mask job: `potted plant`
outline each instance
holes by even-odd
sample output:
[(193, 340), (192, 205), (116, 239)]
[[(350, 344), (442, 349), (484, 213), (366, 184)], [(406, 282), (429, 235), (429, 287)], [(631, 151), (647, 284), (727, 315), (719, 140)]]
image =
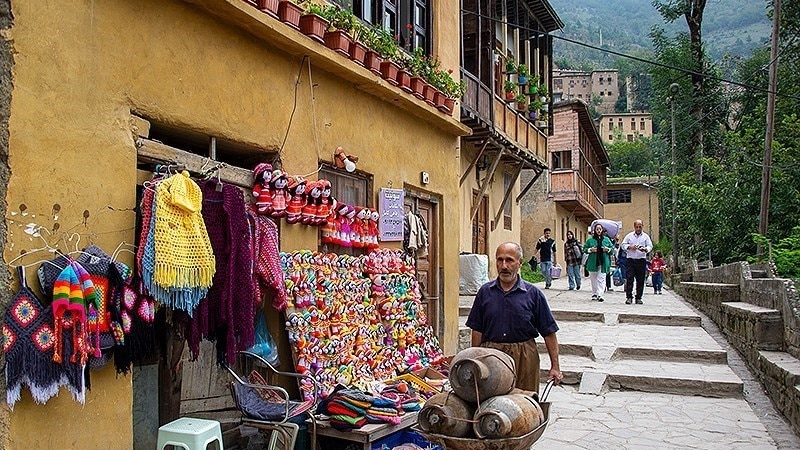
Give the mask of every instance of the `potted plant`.
[(428, 65), (427, 59), (422, 48), (417, 46), (406, 61), (406, 69), (409, 73), (411, 77), (410, 85), (414, 96), (420, 99), (424, 99), (425, 78)]
[[(349, 49), (350, 59), (363, 66), (365, 66), (366, 55), (368, 48), (363, 42), (364, 40), (365, 34), (368, 30), (366, 26), (358, 20), (356, 19), (353, 25), (353, 28), (351, 32), (353, 38)], [(379, 70), (379, 63), (378, 68)]]
[(382, 76), (386, 81), (395, 86), (398, 84), (397, 79), (398, 73), (400, 69), (396, 62), (399, 50), (396, 40), (390, 33), (376, 24), (372, 29), (372, 41), (370, 47), (379, 54), (383, 61), (380, 64), (380, 72)]
[(466, 91), (466, 84), (464, 80), (456, 81), (453, 77), (453, 72), (451, 68), (446, 71), (441, 71), (442, 88), (441, 89), (445, 96), (445, 102), (442, 111), (450, 114), (454, 111), (455, 101), (463, 97)]
[(523, 64), (520, 64), (517, 69), (517, 80), (518, 84), (522, 85), (526, 85), (528, 82), (529, 74), (527, 65)]
[(540, 84), (537, 89), (538, 94), (542, 103), (548, 103), (548, 98), (547, 100), (548, 93), (548, 89), (546, 85), (544, 84)]
[(539, 115), (539, 111), (542, 107), (542, 103), (538, 100), (535, 100), (535, 99), (530, 101), (528, 105), (529, 117), (531, 120), (535, 120), (538, 116)]
[(504, 84), (504, 88), (505, 96), (506, 100), (510, 102), (515, 100), (516, 94), (517, 85), (511, 80), (506, 80)]
[(308, 1), (304, 14), (300, 18), (299, 28), (301, 32), (316, 41), (324, 44), (324, 35), (329, 23), (324, 17), (325, 11), (324, 7)]
[(279, 0), (257, 0), (256, 3), (257, 8), (263, 12), (267, 13), (274, 17), (278, 17)]
[(325, 45), (337, 52), (349, 58), (350, 56), (350, 46), (353, 41), (352, 34), (357, 20), (351, 11), (331, 5), (323, 6), (323, 16), (329, 21), (329, 25), (324, 35)]
[(383, 61), (383, 59), (375, 48), (378, 44), (376, 42), (376, 27), (369, 27), (363, 26), (360, 31), (359, 41), (363, 43), (366, 47), (366, 51), (364, 59), (364, 63), (365, 67), (377, 75), (381, 76), (380, 65)]
[(279, 0), (278, 14), (279, 20), (295, 29), (299, 29), (299, 25), (300, 19), (303, 13), (303, 8), (298, 4), (291, 0)]
[(527, 96), (521, 93), (515, 96), (515, 105), (517, 110), (520, 111), (526, 111), (528, 106), (527, 97)]
[(516, 73), (516, 69), (517, 69), (516, 63), (513, 57), (509, 57), (506, 59), (505, 66), (505, 73), (508, 74), (512, 74)]

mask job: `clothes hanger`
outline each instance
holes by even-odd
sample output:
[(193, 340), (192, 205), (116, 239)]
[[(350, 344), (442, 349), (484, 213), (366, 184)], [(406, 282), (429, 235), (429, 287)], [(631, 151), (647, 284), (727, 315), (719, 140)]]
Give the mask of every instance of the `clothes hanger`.
[(44, 242), (44, 246), (42, 247), (29, 250), (13, 258), (5, 264), (10, 267), (14, 267), (12, 264), (16, 261), (22, 258), (31, 254), (43, 251), (48, 251), (52, 253), (60, 253), (57, 248), (50, 245), (48, 241), (41, 233), (41, 231), (45, 231), (48, 234), (50, 234), (49, 230), (48, 230), (42, 226), (40, 226), (34, 229), (34, 234), (40, 239)]
[[(123, 240), (118, 245), (112, 253), (110, 258), (115, 261), (119, 255), (119, 253), (124, 251), (130, 253), (134, 255), (136, 254), (134, 250), (138, 247), (133, 244), (127, 242)], [(131, 248), (124, 248), (129, 247)]]

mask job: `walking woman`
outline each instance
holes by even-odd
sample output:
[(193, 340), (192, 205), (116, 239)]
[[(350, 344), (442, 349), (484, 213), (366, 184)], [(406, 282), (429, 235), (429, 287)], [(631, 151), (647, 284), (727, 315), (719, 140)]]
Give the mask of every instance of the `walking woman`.
[(581, 268), (582, 252), (580, 243), (576, 239), (572, 231), (567, 231), (566, 236), (567, 238), (564, 245), (564, 252), (569, 282), (569, 290), (580, 290), (581, 286)]
[(611, 269), (611, 254), (613, 250), (613, 245), (610, 239), (604, 235), (604, 230), (601, 224), (596, 224), (591, 235), (587, 240), (583, 248), (583, 252), (589, 255), (586, 264), (589, 275), (592, 291), (592, 300), (596, 300), (600, 302), (604, 301), (602, 296), (605, 291), (606, 279), (606, 274), (610, 273)]

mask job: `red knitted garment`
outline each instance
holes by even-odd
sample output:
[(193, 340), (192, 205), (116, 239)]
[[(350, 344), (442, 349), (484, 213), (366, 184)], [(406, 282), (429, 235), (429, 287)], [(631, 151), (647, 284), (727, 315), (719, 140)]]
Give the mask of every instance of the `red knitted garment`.
[(272, 306), (280, 312), (287, 307), (287, 295), (285, 286), (284, 273), (281, 267), (280, 258), (278, 227), (270, 218), (256, 213), (253, 209), (248, 209), (248, 217), (253, 237), (253, 267), (256, 278), (254, 284), (254, 297), (256, 305), (260, 305), (264, 289), (271, 289), (274, 295)]
[(206, 298), (200, 302), (195, 310), (189, 335), (189, 347), (195, 359), (199, 353), (199, 342), (202, 337), (219, 340), (217, 359), (221, 362), (225, 360), (230, 364), (235, 364), (237, 351), (246, 349), (253, 345), (255, 306), (252, 302), (253, 295), (253, 282), (250, 233), (247, 220), (244, 196), (240, 189), (232, 185), (224, 184), (221, 191), (217, 190), (218, 183), (214, 180), (209, 180), (201, 183), (203, 198), (202, 214), (215, 256), (217, 270)]

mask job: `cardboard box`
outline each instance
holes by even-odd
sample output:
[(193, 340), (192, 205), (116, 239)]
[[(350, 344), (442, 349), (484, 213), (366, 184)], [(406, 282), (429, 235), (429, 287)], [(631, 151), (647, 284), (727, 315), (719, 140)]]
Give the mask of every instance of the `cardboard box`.
[(422, 368), (411, 373), (423, 380), (430, 379), (434, 380), (443, 379), (447, 379), (448, 377), (440, 372), (430, 367)]

